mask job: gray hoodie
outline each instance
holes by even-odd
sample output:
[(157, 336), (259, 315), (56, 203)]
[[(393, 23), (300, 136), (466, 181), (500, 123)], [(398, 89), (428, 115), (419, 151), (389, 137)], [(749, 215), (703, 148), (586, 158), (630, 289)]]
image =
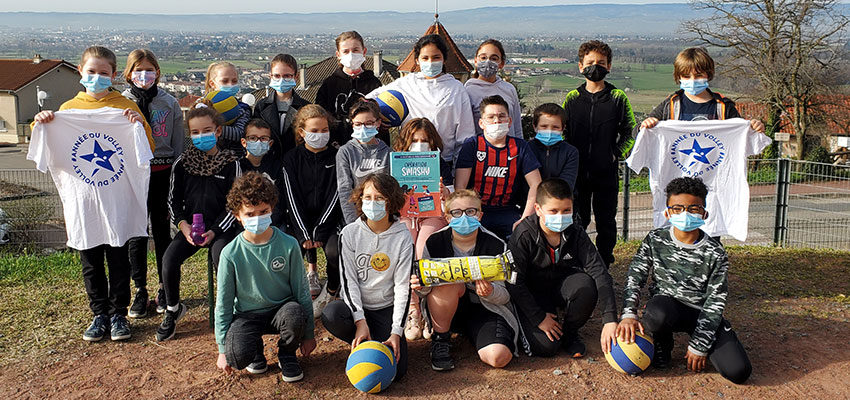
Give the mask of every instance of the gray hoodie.
[[(176, 98), (160, 88), (150, 104), (151, 117), (149, 123), (155, 144), (154, 159), (150, 164), (169, 165), (184, 151), (185, 134), (182, 111)], [(128, 88), (121, 95), (137, 103), (138, 100)]]
[(414, 245), (409, 231), (403, 223), (396, 221), (386, 231), (376, 234), (371, 230), (363, 219), (359, 218), (356, 221), (344, 227), (340, 236), (340, 264), (342, 283), (341, 297), (350, 308), (355, 322), (365, 318), (364, 309), (378, 310), (393, 306), (393, 312), (391, 333), (401, 336), (404, 328), (405, 316), (410, 298), (409, 280), (411, 275), (414, 255)]
[(355, 205), (348, 201), (355, 187), (369, 174), (375, 172), (389, 172), (389, 154), (391, 150), (384, 142), (376, 138), (376, 144), (364, 144), (354, 138), (340, 147), (336, 155), (336, 167), (338, 192), (345, 223), (349, 224), (356, 220), (358, 216)]

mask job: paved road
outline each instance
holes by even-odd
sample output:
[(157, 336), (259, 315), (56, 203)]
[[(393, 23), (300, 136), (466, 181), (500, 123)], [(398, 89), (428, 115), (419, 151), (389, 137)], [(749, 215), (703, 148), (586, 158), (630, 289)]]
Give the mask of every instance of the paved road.
[(26, 156), (28, 145), (16, 145), (18, 146), (0, 147), (0, 169), (35, 169), (35, 163), (26, 159)]

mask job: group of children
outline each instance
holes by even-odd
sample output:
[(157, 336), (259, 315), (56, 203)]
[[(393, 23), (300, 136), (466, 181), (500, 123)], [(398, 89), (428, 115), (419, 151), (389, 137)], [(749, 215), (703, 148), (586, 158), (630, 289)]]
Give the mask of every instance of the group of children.
[[(164, 320), (156, 331), (157, 341), (171, 340), (186, 309), (180, 298), (180, 269), (188, 257), (205, 247), (218, 278), (214, 333), (219, 347), (218, 368), (266, 372), (262, 334), (279, 334), (278, 359), (284, 382), (304, 377), (295, 352), (307, 355), (316, 348), (314, 318), (319, 318), (329, 333), (355, 346), (366, 340), (380, 340), (390, 347), (398, 362), (396, 380), (407, 371), (407, 340), (430, 337), (433, 370), (453, 369), (451, 332), (467, 336), (486, 365), (501, 368), (517, 355), (552, 356), (562, 348), (573, 358), (587, 353), (579, 332), (599, 304), (602, 312), (601, 349), (607, 353), (618, 336), (631, 341), (636, 330), (650, 332), (656, 341), (654, 365), (669, 367), (675, 330), (689, 333), (688, 368), (702, 371), (707, 357), (722, 375), (737, 384), (746, 381), (752, 368), (724, 313), (728, 259), (721, 244), (698, 229), (710, 210), (705, 209), (706, 188), (699, 179), (679, 178), (667, 185), (667, 214), (672, 226), (651, 231), (630, 265), (620, 321), (608, 267), (613, 263), (619, 160), (627, 154), (636, 124), (626, 94), (603, 79), (612, 67), (612, 49), (598, 40), (579, 46), (579, 67), (587, 82), (567, 94), (564, 104), (543, 104), (533, 111), (534, 138), (523, 140), (517, 91), (497, 75), (507, 59), (501, 43), (491, 39), (481, 44), (475, 54), (476, 75), (464, 84), (445, 72), (446, 45), (438, 35), (423, 36), (413, 48), (418, 71), (384, 86), (363, 65), (367, 49), (360, 34), (346, 31), (335, 40), (340, 67), (320, 86), (315, 106), (295, 94), (296, 60), (285, 53), (272, 59), (269, 87), (253, 108), (239, 101), (237, 115), (228, 122), (207, 102), (200, 102), (185, 115), (191, 145), (186, 146), (182, 116), (174, 98), (156, 87), (161, 74), (156, 58), (148, 49), (131, 52), (124, 74), (130, 88), (122, 95), (109, 89), (116, 72), (116, 55), (102, 46), (86, 49), (79, 68), (86, 90), (61, 108), (122, 108), (129, 121), (144, 123), (154, 152), (148, 201), (160, 286), (155, 303)], [(129, 317), (143, 317), (148, 307), (146, 260), (147, 238), (135, 238), (123, 247), (100, 246), (80, 253), (94, 320), (84, 333), (85, 341), (128, 338), (129, 271), (137, 289)], [(732, 102), (706, 88), (715, 67), (704, 49), (686, 49), (676, 59), (674, 78), (681, 86), (640, 125), (649, 128), (662, 119), (723, 119), (738, 115)], [(389, 172), (390, 151), (440, 151), (443, 217), (400, 218), (406, 195)], [(496, 255), (511, 250), (517, 274), (515, 283), (481, 281), (424, 288), (411, 268), (416, 259)], [(371, 100), (388, 88), (403, 92), (410, 114), (391, 144), (377, 103)], [(228, 62), (216, 62), (207, 69), (206, 90), (238, 94), (238, 70)], [(653, 280), (642, 322), (638, 322), (639, 293), (650, 274)], [(320, 284), (316, 250), (323, 249), (327, 263), (327, 283)], [(585, 231), (593, 209), (597, 228), (596, 246)], [(34, 117), (37, 123), (50, 123), (53, 113), (45, 110)], [(201, 221), (206, 228), (199, 238), (192, 228)], [(169, 220), (180, 232), (170, 239)], [(104, 254), (109, 268), (109, 282), (105, 279)]]

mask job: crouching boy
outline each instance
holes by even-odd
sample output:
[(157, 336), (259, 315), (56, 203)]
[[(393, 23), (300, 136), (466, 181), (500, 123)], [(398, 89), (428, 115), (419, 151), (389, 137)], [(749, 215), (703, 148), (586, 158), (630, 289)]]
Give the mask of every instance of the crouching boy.
[[(697, 372), (703, 370), (708, 359), (723, 377), (737, 384), (745, 382), (753, 371), (747, 354), (728, 321), (723, 316), (727, 295), (727, 270), (729, 262), (725, 250), (717, 240), (709, 237), (700, 229), (708, 215), (705, 204), (708, 189), (700, 179), (685, 177), (672, 180), (666, 187), (667, 203), (666, 215), (672, 226), (655, 229), (648, 234), (631, 262), (626, 283), (622, 319), (617, 328), (617, 335), (632, 343), (635, 330), (646, 331), (654, 338), (655, 350), (652, 366), (662, 369), (670, 367), (674, 332), (685, 332), (691, 335), (686, 355), (688, 369)], [(650, 296), (643, 314), (642, 323), (637, 320), (640, 291), (650, 275), (653, 281), (650, 287)]]
[(296, 382), (304, 377), (294, 351), (299, 348), (303, 357), (309, 355), (316, 346), (311, 298), (306, 280), (300, 248), (296, 239), (271, 226), (271, 215), (278, 198), (277, 190), (272, 182), (258, 172), (249, 172), (235, 181), (227, 197), (227, 206), (246, 230), (223, 249), (218, 268), (218, 284), (215, 314), (215, 335), (219, 350), (217, 366), (226, 372), (247, 368), (249, 372), (259, 374), (267, 370), (262, 338), (262, 334), (279, 334), (278, 356), (283, 382)]

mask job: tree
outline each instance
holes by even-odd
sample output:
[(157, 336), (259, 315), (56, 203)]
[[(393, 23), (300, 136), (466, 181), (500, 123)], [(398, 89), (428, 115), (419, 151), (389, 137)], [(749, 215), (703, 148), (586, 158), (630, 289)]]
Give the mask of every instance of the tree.
[(845, 7), (839, 0), (692, 0), (692, 8), (712, 14), (696, 22), (690, 21), (683, 24), (684, 30), (693, 34), (701, 44), (732, 50), (728, 61), (724, 63), (728, 74), (757, 81), (760, 88), (753, 96), (768, 106), (767, 125), (769, 135), (778, 132), (782, 116), (786, 111), (796, 135), (797, 158), (802, 158), (805, 152), (805, 138), (813, 118), (812, 111), (818, 108), (818, 101), (827, 97), (830, 90), (825, 81), (839, 58), (843, 43), (839, 43), (849, 20), (844, 13)]

